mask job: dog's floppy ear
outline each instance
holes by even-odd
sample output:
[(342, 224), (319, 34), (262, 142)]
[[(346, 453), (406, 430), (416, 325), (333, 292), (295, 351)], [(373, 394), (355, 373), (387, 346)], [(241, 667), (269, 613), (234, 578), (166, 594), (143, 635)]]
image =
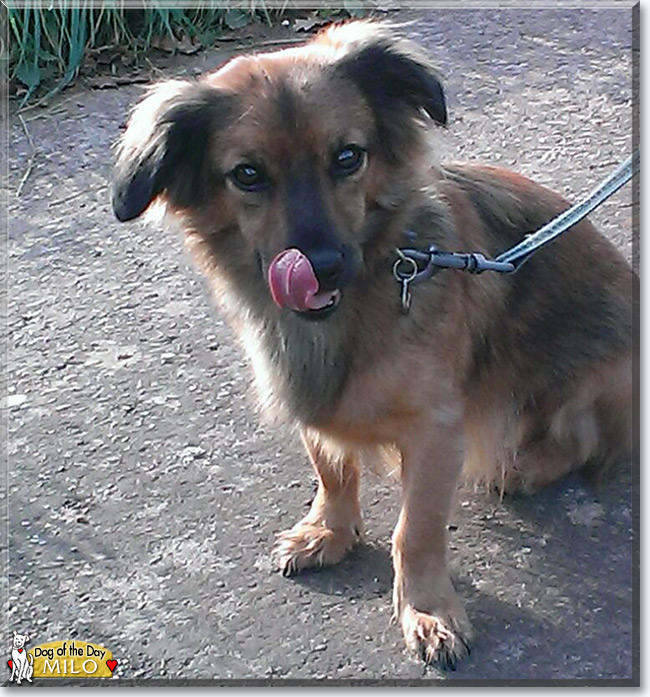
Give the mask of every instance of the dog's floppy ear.
[(380, 129), (380, 136), (392, 150), (399, 149), (404, 137), (408, 137), (408, 123), (414, 119), (424, 120), (427, 116), (440, 125), (447, 125), (446, 99), (440, 76), (428, 57), (420, 48), (392, 33), (388, 26), (362, 22), (360, 26), (360, 36), (355, 39), (354, 24), (332, 28), (329, 39), (341, 44), (341, 34), (349, 45), (349, 49), (337, 62), (335, 70), (355, 83), (362, 92), (373, 110)]
[(118, 149), (118, 156), (113, 176), (112, 203), (116, 217), (123, 222), (138, 217), (162, 193), (173, 206), (184, 207), (200, 203), (199, 197), (204, 189), (200, 184), (201, 178), (209, 174), (212, 164), (208, 155), (213, 135), (228, 114), (232, 98), (209, 86), (187, 81), (168, 81), (157, 86), (135, 109)]

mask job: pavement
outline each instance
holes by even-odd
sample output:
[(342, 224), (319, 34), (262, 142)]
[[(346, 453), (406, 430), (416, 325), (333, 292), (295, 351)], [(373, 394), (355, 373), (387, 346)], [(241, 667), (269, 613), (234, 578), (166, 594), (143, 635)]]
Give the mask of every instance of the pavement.
[[(567, 681), (638, 684), (638, 475), (628, 462), (599, 487), (576, 475), (534, 497), (499, 500), (493, 493), (461, 489), (451, 535), (453, 577), (477, 632), (472, 654), (452, 674), (425, 667), (405, 652), (398, 628), (390, 623), (392, 574), (389, 539), (398, 514), (399, 487), (369, 471), (362, 486), (368, 542), (335, 567), (285, 580), (272, 567), (269, 554), (276, 533), (294, 524), (306, 511), (316, 486), (296, 433), (261, 425), (251, 404), (248, 367), (210, 300), (207, 286), (185, 257), (178, 234), (139, 222), (121, 226), (112, 216), (107, 189), (113, 145), (143, 87), (132, 85), (112, 90), (70, 89), (45, 110), (34, 109), (10, 120), (8, 200), (8, 383), (3, 405), (8, 427), (8, 572), (1, 580), (8, 608), (7, 657), (11, 631), (29, 632), (32, 646), (57, 639), (84, 639), (108, 647), (118, 661), (113, 679), (154, 685), (159, 681), (355, 681), (389, 684), (523, 680), (528, 684)], [(476, 9), (402, 10), (388, 16), (413, 22), (406, 31), (433, 54), (446, 80), (451, 124), (439, 138), (442, 159), (488, 162), (510, 167), (576, 199), (588, 192), (632, 151), (632, 9), (623, 3), (610, 9)], [(632, 187), (627, 186), (591, 217), (630, 260), (636, 260), (632, 231)], [(196, 74), (219, 65), (234, 49), (217, 48), (174, 62), (166, 74)], [(292, 30), (278, 28), (268, 35), (283, 38)]]

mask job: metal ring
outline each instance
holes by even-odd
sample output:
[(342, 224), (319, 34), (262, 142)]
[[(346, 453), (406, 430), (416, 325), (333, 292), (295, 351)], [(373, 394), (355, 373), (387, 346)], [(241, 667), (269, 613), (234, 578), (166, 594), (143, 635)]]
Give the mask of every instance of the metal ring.
[[(410, 282), (418, 275), (418, 267), (416, 261), (411, 258), (401, 254), (399, 259), (395, 261), (392, 271), (396, 280), (400, 282)], [(411, 266), (411, 270), (410, 274), (406, 273), (401, 273), (398, 269), (401, 263), (409, 263)]]

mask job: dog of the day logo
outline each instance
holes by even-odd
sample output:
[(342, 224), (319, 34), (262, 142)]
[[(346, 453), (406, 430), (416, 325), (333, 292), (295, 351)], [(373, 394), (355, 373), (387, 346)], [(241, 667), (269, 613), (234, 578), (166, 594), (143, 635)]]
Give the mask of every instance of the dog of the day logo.
[(34, 678), (111, 678), (118, 662), (114, 659), (111, 651), (100, 645), (79, 640), (61, 640), (44, 643), (29, 649), (24, 648), (29, 639), (29, 635), (14, 633), (11, 656), (7, 663), (11, 671), (10, 681), (19, 684), (24, 680), (31, 683)]

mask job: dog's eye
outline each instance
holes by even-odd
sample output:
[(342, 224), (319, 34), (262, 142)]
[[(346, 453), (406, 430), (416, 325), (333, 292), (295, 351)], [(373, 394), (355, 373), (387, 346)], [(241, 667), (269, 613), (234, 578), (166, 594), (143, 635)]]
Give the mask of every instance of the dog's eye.
[(250, 164), (245, 163), (236, 166), (228, 175), (232, 182), (241, 190), (249, 192), (255, 192), (267, 188), (269, 184), (269, 180), (264, 171), (260, 168)]
[(335, 153), (332, 163), (331, 170), (333, 177), (340, 178), (350, 176), (359, 170), (365, 161), (366, 155), (366, 151), (359, 146), (350, 144), (345, 146)]

